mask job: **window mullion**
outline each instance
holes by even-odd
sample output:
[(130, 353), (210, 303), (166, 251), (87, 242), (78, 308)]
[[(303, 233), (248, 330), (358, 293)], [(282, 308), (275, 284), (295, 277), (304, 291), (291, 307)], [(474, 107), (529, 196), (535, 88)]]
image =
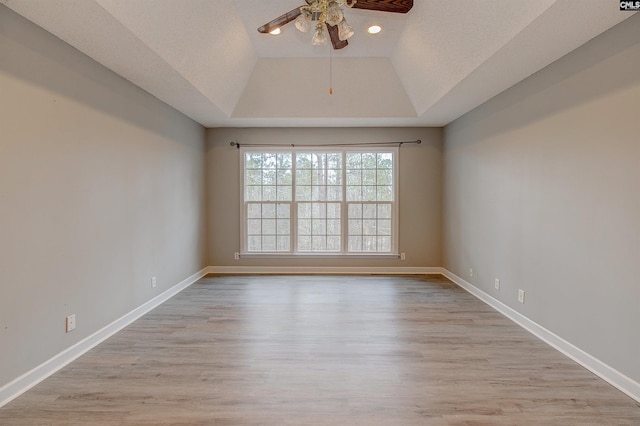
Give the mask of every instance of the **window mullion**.
[(291, 151), (292, 159), (292, 194), (290, 226), (290, 248), (293, 254), (296, 254), (298, 251), (297, 243), (298, 239), (297, 237), (298, 227), (298, 208), (296, 196), (297, 187), (296, 176), (296, 167), (297, 157), (296, 159), (297, 152), (294, 150)]
[(341, 212), (341, 254), (346, 254), (348, 251), (348, 207), (347, 202), (346, 165), (346, 150), (342, 150), (342, 189)]

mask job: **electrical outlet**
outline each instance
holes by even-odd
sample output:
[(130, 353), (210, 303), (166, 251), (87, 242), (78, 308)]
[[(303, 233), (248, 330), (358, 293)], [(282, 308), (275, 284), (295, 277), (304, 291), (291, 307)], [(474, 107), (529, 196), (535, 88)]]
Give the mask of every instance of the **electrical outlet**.
[(499, 290), (500, 288), (500, 281), (497, 277), (495, 280), (495, 284), (494, 285), (496, 290)]
[(523, 304), (525, 303), (525, 291), (521, 289), (519, 289), (518, 292), (518, 301)]
[(151, 277), (151, 287), (154, 288), (155, 288), (157, 284), (157, 280), (155, 276)]
[(469, 276), (472, 277), (474, 276), (474, 272), (473, 268), (469, 268)]
[(234, 254), (234, 258), (235, 260), (239, 260), (240, 258), (240, 254), (239, 252), (235, 252)]
[(70, 332), (76, 328), (76, 319), (75, 314), (72, 314), (66, 317), (66, 331), (67, 333)]
[(406, 253), (401, 253), (400, 255), (400, 259), (403, 261), (407, 260), (406, 259)]

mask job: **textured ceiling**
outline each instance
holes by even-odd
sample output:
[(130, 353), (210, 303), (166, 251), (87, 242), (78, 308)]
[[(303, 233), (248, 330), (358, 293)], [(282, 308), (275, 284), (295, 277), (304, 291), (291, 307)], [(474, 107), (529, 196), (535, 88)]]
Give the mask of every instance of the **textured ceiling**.
[[(633, 14), (619, 11), (617, 2), (594, 0), (415, 0), (413, 8), (407, 15), (348, 9), (345, 14), (356, 32), (345, 49), (331, 51), (328, 46), (311, 46), (311, 33), (300, 34), (290, 22), (279, 36), (260, 34), (255, 29), (268, 21), (302, 4), (303, 0), (0, 0), (4, 4), (130, 81), (207, 127), (239, 126), (443, 126), (547, 65)], [(365, 29), (372, 23), (382, 24), (383, 32), (374, 36), (367, 34)]]

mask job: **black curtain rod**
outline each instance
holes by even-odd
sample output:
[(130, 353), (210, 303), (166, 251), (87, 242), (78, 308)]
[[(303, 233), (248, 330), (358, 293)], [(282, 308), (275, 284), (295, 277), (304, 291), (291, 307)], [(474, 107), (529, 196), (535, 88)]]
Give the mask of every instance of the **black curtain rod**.
[(291, 144), (241, 144), (235, 141), (230, 141), (230, 146), (234, 146), (239, 149), (241, 145), (245, 147), (297, 147), (295, 146), (312, 148), (315, 147), (337, 147), (360, 146), (387, 145), (386, 146), (392, 145), (396, 145), (401, 146), (404, 144), (421, 144), (422, 141), (418, 139), (419, 140), (409, 141), (387, 142), (352, 143), (334, 144), (299, 145)]

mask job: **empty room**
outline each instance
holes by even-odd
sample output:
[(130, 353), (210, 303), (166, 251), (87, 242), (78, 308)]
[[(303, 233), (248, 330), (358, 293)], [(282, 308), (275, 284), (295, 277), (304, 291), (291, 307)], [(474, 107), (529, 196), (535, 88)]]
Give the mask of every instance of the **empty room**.
[(0, 0), (0, 425), (640, 425), (640, 14), (640, 2), (613, 0)]

